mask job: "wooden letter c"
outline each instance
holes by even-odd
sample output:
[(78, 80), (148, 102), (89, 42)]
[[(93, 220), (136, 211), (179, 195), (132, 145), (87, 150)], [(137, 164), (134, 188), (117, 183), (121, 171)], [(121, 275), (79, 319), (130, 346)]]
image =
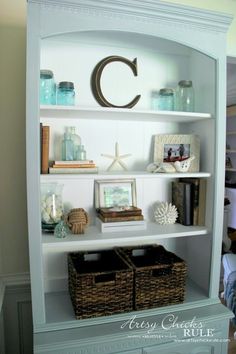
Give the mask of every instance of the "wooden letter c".
[(118, 106), (113, 104), (108, 101), (107, 101), (102, 92), (101, 87), (101, 82), (100, 84), (101, 77), (103, 70), (107, 64), (108, 64), (115, 61), (119, 61), (124, 63), (130, 67), (135, 77), (136, 75), (137, 77), (137, 58), (136, 58), (132, 61), (131, 61), (126, 58), (119, 56), (110, 56), (101, 60), (95, 67), (92, 74), (91, 79), (91, 86), (93, 94), (95, 98), (100, 105), (104, 107), (128, 108), (132, 108), (135, 104), (136, 105), (139, 100), (141, 96), (142, 95), (137, 95), (132, 101), (127, 104), (122, 106)]

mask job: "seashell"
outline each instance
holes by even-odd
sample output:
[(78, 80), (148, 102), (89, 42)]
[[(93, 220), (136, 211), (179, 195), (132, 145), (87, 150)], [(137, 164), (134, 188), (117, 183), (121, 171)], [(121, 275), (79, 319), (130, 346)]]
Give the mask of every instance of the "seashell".
[(170, 163), (162, 162), (160, 168), (161, 168), (160, 172), (171, 173), (176, 172), (176, 170), (172, 163)]
[(174, 162), (174, 166), (177, 172), (187, 172), (189, 169), (191, 165), (191, 163), (195, 158), (195, 156), (193, 156), (187, 159), (182, 161), (178, 161)]
[(153, 173), (161, 172), (162, 173), (171, 173), (176, 172), (176, 170), (172, 163), (161, 162), (161, 163), (156, 162), (156, 163), (149, 164), (147, 167), (147, 171)]
[(50, 215), (44, 211), (42, 214), (42, 218), (43, 222), (48, 223), (49, 223), (50, 219)]
[(156, 209), (154, 211), (154, 216), (155, 220), (157, 223), (162, 225), (173, 224), (176, 222), (178, 215), (177, 208), (173, 205), (171, 203), (165, 202), (161, 202), (156, 205)]

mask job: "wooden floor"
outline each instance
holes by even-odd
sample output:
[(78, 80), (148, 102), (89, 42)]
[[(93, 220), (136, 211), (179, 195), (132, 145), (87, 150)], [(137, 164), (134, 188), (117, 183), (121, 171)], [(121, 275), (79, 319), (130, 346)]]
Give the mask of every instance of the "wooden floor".
[(234, 338), (234, 332), (236, 332), (236, 327), (233, 327), (231, 323), (230, 325), (229, 336), (230, 341), (228, 347), (228, 354), (236, 354), (236, 340)]

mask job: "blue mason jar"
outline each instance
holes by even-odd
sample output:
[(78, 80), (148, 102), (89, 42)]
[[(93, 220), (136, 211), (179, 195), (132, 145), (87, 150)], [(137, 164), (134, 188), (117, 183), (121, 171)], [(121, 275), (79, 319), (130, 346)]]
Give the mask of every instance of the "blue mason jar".
[(193, 87), (192, 82), (191, 80), (181, 80), (178, 84), (177, 90), (176, 91), (176, 95), (175, 110), (179, 111), (190, 112), (194, 112), (194, 91)]
[(60, 105), (74, 105), (75, 103), (75, 95), (74, 86), (73, 82), (72, 82), (62, 81), (64, 82), (60, 82), (58, 86), (57, 97), (57, 104)]
[(51, 105), (56, 103), (56, 85), (55, 85), (53, 72), (50, 70), (40, 70), (40, 104), (45, 105)]
[(158, 91), (152, 91), (151, 94), (151, 110), (158, 110), (159, 99), (159, 95)]
[(160, 89), (159, 93), (158, 102), (158, 110), (162, 110), (165, 111), (165, 110), (169, 111), (173, 111), (174, 109), (174, 90), (170, 88), (162, 88), (164, 89)]

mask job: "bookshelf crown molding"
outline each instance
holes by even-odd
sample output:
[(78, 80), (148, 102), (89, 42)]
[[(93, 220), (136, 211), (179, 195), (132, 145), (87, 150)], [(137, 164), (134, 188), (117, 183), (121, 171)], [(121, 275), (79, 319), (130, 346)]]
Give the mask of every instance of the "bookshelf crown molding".
[(144, 18), (148, 21), (168, 21), (171, 23), (177, 23), (186, 26), (186, 25), (203, 29), (204, 30), (212, 30), (219, 32), (226, 33), (233, 18), (233, 16), (229, 14), (223, 14), (218, 12), (181, 5), (176, 5), (171, 3), (154, 0), (100, 0), (99, 2), (95, 0), (63, 0), (59, 1), (55, 0), (28, 0), (29, 3), (35, 3), (43, 6), (57, 8), (62, 8), (66, 10), (77, 12), (88, 12), (91, 14), (101, 12), (107, 15), (114, 16), (120, 16), (129, 15), (137, 18), (137, 20)]

